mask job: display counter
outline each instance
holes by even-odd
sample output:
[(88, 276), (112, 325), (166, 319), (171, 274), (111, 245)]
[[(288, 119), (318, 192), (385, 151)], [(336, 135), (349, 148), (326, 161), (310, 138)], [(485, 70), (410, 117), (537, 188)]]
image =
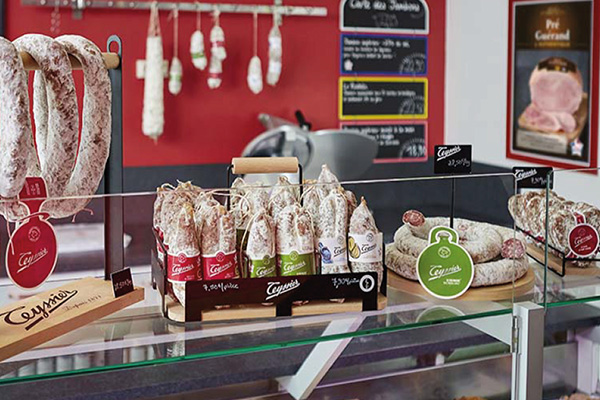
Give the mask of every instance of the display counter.
[[(401, 252), (400, 232), (414, 221), (407, 219), (406, 210), (418, 211), (427, 223), (433, 217), (447, 218), (436, 222), (452, 224), (464, 237), (460, 243), (467, 249), (490, 238), (470, 236), (468, 228), (492, 235), (499, 229), (510, 239), (522, 234), (513, 228), (508, 203), (517, 191), (514, 174), (499, 174), (392, 179), (342, 183), (344, 188), (366, 199), (385, 244), (386, 286), (381, 293), (386, 301), (380, 310), (337, 312), (335, 307), (352, 305), (351, 298), (344, 301), (312, 300), (307, 304), (292, 306), (293, 316), (232, 318), (215, 321), (175, 322), (165, 311), (165, 297), (175, 301), (172, 291), (161, 294), (150, 265), (157, 256), (153, 222), (155, 192), (92, 197), (87, 211), (73, 219), (53, 222), (58, 242), (58, 262), (50, 278), (32, 292), (38, 294), (92, 276), (103, 278), (106, 272), (103, 228), (105, 203), (123, 204), (124, 265), (130, 269), (134, 286), (144, 289), (144, 300), (0, 361), (0, 386), (14, 397), (35, 387), (41, 398), (87, 397), (112, 395), (124, 398), (194, 393), (208, 399), (246, 390), (256, 396), (280, 396), (287, 391), (295, 398), (325, 398), (342, 390), (341, 385), (350, 383), (366, 398), (365, 386), (376, 383), (384, 393), (388, 385), (405, 387), (406, 395), (430, 393), (427, 398), (459, 398), (466, 395), (488, 398), (524, 398), (534, 392), (551, 399), (579, 388), (581, 373), (559, 374), (562, 363), (592, 362), (581, 359), (581, 332), (589, 332), (600, 320), (593, 301), (600, 300), (594, 278), (560, 277), (529, 257), (524, 273), (514, 253), (506, 262), (511, 281), (470, 287), (454, 300), (435, 297), (392, 262), (390, 251)], [(4, 276), (0, 292), (3, 308), (33, 293), (16, 287)], [(211, 192), (227, 205), (227, 188)], [(486, 268), (478, 253), (474, 253), (474, 268)], [(546, 349), (541, 348), (544, 317), (546, 321)], [(325, 312), (305, 311), (323, 303)], [(476, 377), (468, 383), (458, 377), (465, 374)], [(6, 243), (2, 243), (2, 256), (11, 251)], [(213, 309), (208, 315), (237, 308)], [(543, 378), (541, 351), (545, 358)], [(434, 385), (420, 384), (433, 379)]]

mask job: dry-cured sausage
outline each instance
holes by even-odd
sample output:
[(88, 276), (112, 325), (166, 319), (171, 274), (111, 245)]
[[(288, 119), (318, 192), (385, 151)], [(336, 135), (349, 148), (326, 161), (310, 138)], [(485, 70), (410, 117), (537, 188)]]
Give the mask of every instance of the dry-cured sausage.
[(40, 67), (36, 74), (42, 76), (45, 83), (45, 93), (33, 93), (38, 105), (42, 110), (46, 102), (47, 113), (36, 114), (34, 109), (34, 118), (36, 125), (36, 140), (46, 144), (38, 149), (41, 167), (41, 175), (46, 182), (49, 197), (60, 197), (64, 194), (74, 168), (77, 154), (79, 118), (74, 82), (71, 72), (71, 66), (67, 53), (62, 45), (57, 41), (47, 36), (36, 34), (27, 34), (14, 41), (15, 47), (20, 51), (24, 51), (30, 54)]
[[(93, 43), (87, 39), (77, 35), (65, 35), (56, 39), (68, 53), (74, 56), (81, 62), (83, 70), (85, 90), (83, 102), (81, 137), (75, 167), (63, 194), (66, 197), (89, 196), (94, 194), (98, 188), (104, 172), (109, 153), (111, 137), (111, 84), (100, 49)], [(85, 198), (80, 198), (56, 201), (50, 200), (44, 203), (41, 210), (49, 213), (52, 217), (61, 218), (71, 216), (82, 210), (91, 199)]]

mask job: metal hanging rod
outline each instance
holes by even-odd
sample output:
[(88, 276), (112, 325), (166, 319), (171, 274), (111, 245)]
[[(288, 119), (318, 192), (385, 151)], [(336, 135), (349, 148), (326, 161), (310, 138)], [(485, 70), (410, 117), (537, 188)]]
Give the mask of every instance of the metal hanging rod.
[[(158, 9), (163, 10), (170, 10), (177, 9), (184, 12), (211, 12), (217, 10), (222, 13), (239, 13), (250, 14), (254, 13), (263, 14), (272, 14), (276, 11), (280, 16), (300, 16), (323, 17), (327, 16), (327, 8), (323, 7), (301, 6), (265, 5), (231, 4), (221, 3), (167, 2), (157, 2)], [(26, 6), (59, 7), (68, 7), (75, 11), (80, 11), (88, 8), (103, 9), (112, 9), (149, 10), (153, 2), (147, 1), (79, 0), (21, 0), (21, 4)]]

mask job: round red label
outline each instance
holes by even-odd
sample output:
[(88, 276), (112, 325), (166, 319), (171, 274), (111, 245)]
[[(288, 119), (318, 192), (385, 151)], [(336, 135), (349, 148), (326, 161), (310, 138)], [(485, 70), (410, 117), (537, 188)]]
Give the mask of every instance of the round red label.
[(595, 228), (588, 224), (578, 224), (569, 232), (569, 247), (572, 252), (579, 257), (587, 257), (595, 254), (598, 249), (599, 241), (599, 235)]
[(25, 289), (32, 289), (37, 287), (43, 283), (52, 273), (56, 265), (58, 253), (55, 233), (51, 225), (46, 221), (36, 217), (30, 219), (25, 223), (20, 225), (12, 235), (7, 247), (6, 258), (6, 266), (8, 274), (11, 280), (18, 286)]

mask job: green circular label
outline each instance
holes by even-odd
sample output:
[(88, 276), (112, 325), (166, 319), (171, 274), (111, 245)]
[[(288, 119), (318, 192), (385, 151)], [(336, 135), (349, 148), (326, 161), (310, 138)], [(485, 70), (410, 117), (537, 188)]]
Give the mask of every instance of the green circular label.
[(449, 227), (439, 226), (431, 230), (429, 236), (429, 245), (420, 254), (417, 261), (417, 273), (419, 281), (424, 289), (433, 296), (442, 299), (454, 299), (465, 293), (470, 286), (474, 275), (473, 262), (467, 251), (458, 244), (458, 233)]

